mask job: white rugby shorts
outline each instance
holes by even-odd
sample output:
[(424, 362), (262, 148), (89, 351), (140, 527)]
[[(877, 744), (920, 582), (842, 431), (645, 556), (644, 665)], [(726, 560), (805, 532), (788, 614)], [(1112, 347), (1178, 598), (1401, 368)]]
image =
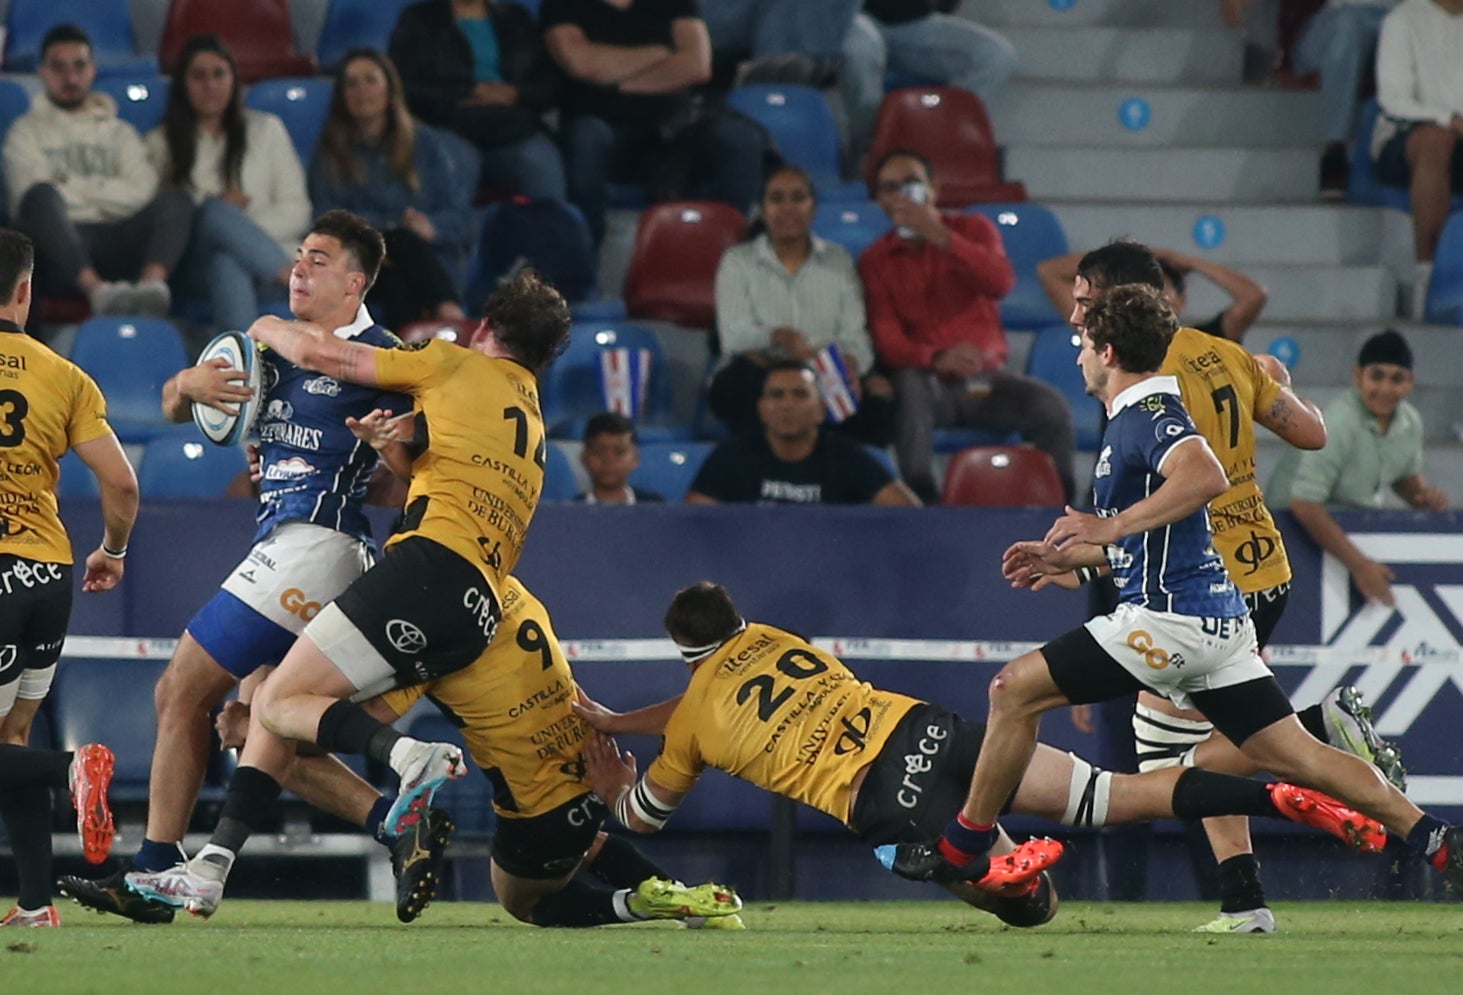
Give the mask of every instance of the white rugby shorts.
[(293, 521), (282, 524), (254, 546), (222, 584), (222, 588), (280, 627), (298, 635), (309, 621), (376, 561), (372, 546), (350, 535), (310, 523)]

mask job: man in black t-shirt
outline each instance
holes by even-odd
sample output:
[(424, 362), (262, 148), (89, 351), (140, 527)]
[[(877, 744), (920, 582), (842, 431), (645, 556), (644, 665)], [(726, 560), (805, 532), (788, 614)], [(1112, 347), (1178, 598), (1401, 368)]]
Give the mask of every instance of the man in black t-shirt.
[(734, 503), (781, 504), (861, 504), (919, 506), (919, 499), (860, 444), (836, 433), (822, 431), (824, 409), (811, 368), (799, 361), (786, 359), (769, 367), (757, 408), (765, 431), (727, 442), (714, 449), (698, 473), (686, 501), (695, 504)]
[(701, 108), (694, 89), (710, 80), (712, 47), (696, 0), (544, 0), (539, 14), (550, 53), (569, 78), (563, 101), (561, 135), (566, 163), (569, 198), (583, 211), (597, 245), (603, 240), (607, 182), (642, 180), (652, 201), (689, 196), (723, 201), (745, 212), (758, 194), (767, 142), (764, 131), (747, 117)]

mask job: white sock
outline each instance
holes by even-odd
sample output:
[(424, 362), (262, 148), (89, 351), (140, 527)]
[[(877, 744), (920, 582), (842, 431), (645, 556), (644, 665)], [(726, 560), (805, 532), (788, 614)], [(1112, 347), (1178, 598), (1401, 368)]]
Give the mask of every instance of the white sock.
[(389, 765), (399, 776), (403, 773), (402, 769), (410, 753), (420, 746), (425, 745), (421, 741), (408, 737), (403, 737), (392, 746), (388, 760)]
[(225, 848), (210, 843), (205, 845), (187, 865), (189, 872), (199, 877), (220, 882), (225, 881), (237, 856), (234, 852)]
[(1414, 320), (1423, 320), (1425, 312), (1427, 293), (1434, 267), (1432, 262), (1420, 262), (1415, 263), (1409, 317)]
[(614, 892), (612, 899), (614, 911), (620, 921), (625, 922), (643, 921), (644, 917), (635, 914), (628, 905), (628, 899), (631, 893), (631, 889), (621, 889)]

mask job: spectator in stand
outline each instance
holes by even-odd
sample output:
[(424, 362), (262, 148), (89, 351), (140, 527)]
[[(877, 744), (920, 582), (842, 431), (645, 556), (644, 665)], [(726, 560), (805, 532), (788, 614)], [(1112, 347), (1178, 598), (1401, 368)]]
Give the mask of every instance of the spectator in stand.
[(811, 363), (824, 348), (836, 349), (848, 374), (846, 381), (859, 409), (838, 426), (863, 442), (883, 447), (892, 441), (894, 394), (889, 380), (875, 369), (873, 345), (867, 329), (862, 288), (853, 262), (844, 248), (812, 234), (811, 228), (817, 200), (809, 175), (796, 166), (782, 165), (769, 175), (763, 187), (758, 216), (748, 240), (727, 250), (718, 266), (715, 291), (722, 362), (710, 385), (709, 401), (712, 412), (737, 434), (759, 430), (758, 402), (766, 369), (773, 360), (788, 358)]
[(719, 445), (711, 452), (695, 478), (686, 499), (691, 504), (740, 503), (771, 504), (861, 504), (919, 506), (920, 500), (901, 482), (897, 480), (860, 443), (823, 429), (824, 411), (811, 367), (797, 360), (784, 359), (768, 367), (758, 408), (764, 430)]
[(589, 490), (576, 496), (573, 501), (591, 504), (628, 504), (665, 503), (664, 496), (655, 492), (632, 486), (628, 479), (639, 465), (640, 457), (635, 425), (627, 416), (612, 412), (603, 412), (590, 418), (584, 429), (581, 462), (588, 475), (591, 485)]
[(1369, 338), (1360, 349), (1352, 388), (1324, 409), (1327, 443), (1320, 451), (1286, 452), (1266, 489), (1271, 504), (1282, 506), (1287, 502), (1292, 513), (1315, 542), (1346, 565), (1358, 590), (1370, 601), (1394, 605), (1390, 584), (1395, 577), (1389, 568), (1360, 551), (1327, 510), (1328, 505), (1349, 508), (1381, 508), (1389, 488), (1412, 508), (1437, 512), (1448, 510), (1448, 495), (1423, 477), (1423, 424), (1418, 410), (1404, 399), (1413, 387), (1413, 357), (1407, 342), (1398, 332), (1388, 329)]
[(366, 301), (377, 322), (392, 330), (419, 319), (457, 320), (465, 316), (451, 275), (464, 259), (470, 237), (472, 182), (456, 174), (440, 134), (414, 121), (403, 99), (400, 80), (391, 61), (379, 51), (360, 49), (350, 52), (338, 70), (328, 116), (309, 169), (309, 191), (317, 211), (344, 209), (364, 218), (386, 238), (387, 258)]
[(891, 69), (969, 90), (984, 99), (1005, 83), (1015, 70), (1018, 55), (1007, 38), (966, 18), (948, 15), (954, 4), (937, 0), (864, 0), (863, 13), (855, 18), (843, 43), (844, 67), (841, 87), (848, 114), (852, 145), (855, 150), (867, 149), (884, 92), (884, 78)]
[(197, 206), (189, 252), (178, 275), (180, 290), (211, 303), (213, 326), (226, 329), (246, 330), (268, 304), (285, 303), (294, 250), (312, 222), (303, 169), (284, 125), (275, 115), (244, 108), (234, 55), (216, 35), (208, 34), (190, 38), (179, 54), (163, 122), (145, 137), (147, 150), (163, 188), (185, 190)]
[(1451, 192), (1463, 190), (1463, 90), (1463, 0), (1404, 0), (1383, 21), (1377, 55), (1378, 96), (1382, 114), (1378, 116), (1371, 147), (1378, 179), (1385, 184), (1410, 188), (1416, 265), (1409, 314), (1414, 320), (1422, 317), (1436, 249), (1449, 212)]
[(1055, 460), (1068, 501), (1072, 497), (1074, 441), (1071, 412), (1065, 398), (1049, 384), (1004, 370), (1009, 348), (1000, 323), (999, 302), (1014, 286), (1015, 276), (995, 224), (979, 214), (944, 214), (937, 209), (938, 185), (926, 159), (911, 150), (892, 150), (877, 164), (875, 189), (878, 202), (895, 227), (870, 245), (858, 262), (867, 301), (868, 323), (879, 359), (891, 373), (896, 396), (896, 440), (901, 476), (927, 504), (939, 500), (933, 470), (933, 429), (954, 426), (1019, 433), (1024, 440), (1047, 452)]
[(759, 125), (740, 115), (707, 107), (695, 90), (711, 76), (711, 44), (696, 0), (545, 0), (539, 14), (550, 54), (569, 76), (561, 125), (570, 200), (583, 211), (597, 246), (604, 237), (607, 183), (613, 180), (642, 182), (651, 201), (690, 197), (720, 200), (744, 211), (752, 205), (760, 184), (769, 141)]
[(704, 6), (703, 13), (718, 66), (728, 60), (743, 60), (736, 66), (735, 83), (793, 83), (822, 87), (836, 80), (843, 60), (841, 53), (844, 39), (860, 6), (860, 0), (717, 0)]
[[(1239, 342), (1258, 318), (1268, 300), (1267, 290), (1240, 272), (1212, 261), (1179, 253), (1172, 249), (1159, 248), (1152, 250), (1164, 275), (1164, 295), (1174, 313), (1182, 316), (1186, 307), (1187, 277), (1197, 272), (1230, 296), (1229, 305), (1205, 322), (1187, 326), (1223, 338)], [(1038, 266), (1038, 274), (1043, 287), (1058, 313), (1064, 317), (1073, 313), (1073, 286), (1083, 254), (1079, 252), (1044, 260)]]
[(534, 18), (521, 4), (491, 0), (425, 0), (402, 9), (388, 49), (400, 73), (408, 106), (421, 121), (462, 135), (477, 147), (483, 160), (479, 182), (532, 198), (566, 198), (565, 168), (558, 148), (543, 125), (542, 115), (556, 106), (561, 76), (548, 55)]
[(1291, 52), (1292, 66), (1301, 74), (1318, 73), (1324, 106), (1322, 114), (1326, 144), (1320, 167), (1320, 192), (1323, 199), (1345, 199), (1349, 174), (1350, 141), (1356, 124), (1358, 98), (1367, 69), (1374, 58), (1382, 22), (1397, 0), (1328, 0), (1304, 26)]
[(91, 91), (97, 72), (88, 35), (74, 24), (64, 24), (52, 28), (42, 41), (38, 75), (45, 91), (12, 126), (4, 142), (3, 163), (15, 226), (29, 235), (35, 244), (37, 292), (42, 295), (82, 294), (94, 313), (166, 316), (172, 303), (167, 280), (184, 253), (193, 212), (192, 201), (180, 190), (160, 191), (138, 132), (117, 117), (116, 104), (109, 96)]

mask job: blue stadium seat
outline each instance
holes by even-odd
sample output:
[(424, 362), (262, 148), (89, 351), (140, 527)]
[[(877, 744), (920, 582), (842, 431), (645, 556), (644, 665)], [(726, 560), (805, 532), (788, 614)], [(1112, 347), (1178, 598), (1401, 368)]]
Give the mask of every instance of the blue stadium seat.
[(90, 742), (99, 742), (111, 747), (117, 759), (110, 792), (113, 802), (138, 802), (146, 799), (156, 725), (152, 691), (166, 664), (162, 661), (127, 659), (87, 659), (65, 658), (58, 667), (48, 703), (52, 711), (55, 738), (60, 749), (71, 750)]
[(192, 424), (185, 424), (155, 437), (148, 442), (140, 460), (138, 475), (141, 493), (148, 498), (216, 498), (222, 495), (240, 471), (247, 470), (247, 457), (241, 447), (216, 445), (206, 440)]
[(553, 199), (516, 198), (491, 205), (485, 210), (470, 268), (466, 298), (470, 312), (475, 314), (503, 277), (528, 265), (535, 269), (571, 302), (586, 301), (595, 294), (598, 261), (587, 224), (576, 205)]
[(698, 471), (715, 444), (711, 442), (641, 442), (640, 447), (640, 465), (630, 477), (631, 484), (659, 493), (670, 503), (682, 503)]
[(832, 203), (820, 203), (815, 213), (812, 232), (820, 237), (843, 246), (857, 262), (863, 250), (892, 227), (887, 217), (875, 202), (865, 200), (860, 202)]
[(579, 492), (579, 488), (570, 458), (563, 448), (555, 443), (549, 442), (546, 447), (546, 460), (544, 484), (541, 501), (571, 501)]
[[(1381, 108), (1375, 96), (1362, 105), (1359, 124), (1355, 133), (1347, 185), (1347, 200), (1353, 204), (1390, 207), (1410, 213), (1411, 207), (1409, 188), (1385, 185), (1377, 177), (1371, 153), (1372, 137)], [(1451, 205), (1453, 211), (1463, 210), (1463, 192), (1452, 196)]]
[(113, 72), (129, 72), (158, 73), (158, 62), (155, 56), (137, 52), (128, 0), (10, 0), (6, 26), (5, 70), (12, 72), (34, 72), (38, 65), (41, 42), (52, 27), (70, 22), (82, 28), (91, 39), (94, 58), (101, 76)]
[(322, 77), (284, 77), (259, 81), (249, 86), (245, 98), (246, 105), (252, 109), (269, 112), (281, 118), (300, 157), (302, 164), (308, 165), (317, 144), (329, 107), (333, 84), (330, 79)]
[(90, 318), (78, 327), (69, 358), (94, 378), (107, 400), (109, 420), (122, 442), (144, 442), (172, 426), (161, 413), (161, 389), (166, 380), (190, 364), (182, 336), (172, 324), (163, 320), (114, 316)]
[(728, 105), (759, 122), (766, 128), (782, 158), (808, 171), (817, 190), (820, 203), (835, 203), (864, 200), (868, 194), (865, 185), (859, 182), (846, 183), (841, 179), (840, 138), (836, 121), (823, 93), (811, 87), (791, 84), (751, 84), (733, 88), (727, 96)]
[(99, 498), (100, 490), (95, 476), (73, 451), (68, 451), (59, 462), (60, 477), (56, 495), (61, 498)]
[(1056, 386), (1069, 401), (1072, 411), (1076, 442), (1079, 449), (1091, 451), (1096, 449), (1101, 439), (1102, 417), (1101, 403), (1087, 394), (1082, 374), (1075, 361), (1080, 347), (1075, 332), (1068, 324), (1062, 323), (1047, 326), (1038, 331), (1028, 358), (1027, 375)]
[(935, 453), (954, 453), (973, 446), (1016, 444), (1021, 440), (1017, 433), (1005, 433), (993, 430), (974, 428), (936, 428), (932, 434), (932, 448)]
[(1428, 289), (1425, 311), (1427, 321), (1442, 324), (1463, 325), (1463, 211), (1450, 215), (1444, 227), (1435, 256), (1435, 266)]
[(1041, 285), (1036, 268), (1041, 261), (1069, 252), (1067, 239), (1058, 219), (1047, 207), (1032, 203), (990, 203), (971, 206), (965, 213), (981, 213), (996, 224), (1016, 274), (1016, 286), (1001, 302), (1001, 318), (1003, 325), (1009, 328), (1034, 329), (1060, 319)]
[[(434, 797), (434, 806), (446, 810), (453, 818), (459, 835), (466, 838), (490, 836), (495, 826), (495, 815), (492, 808), (492, 785), (471, 757), (467, 755), (467, 771), (461, 778), (447, 782)], [(409, 713), (407, 735), (427, 742), (448, 742), (463, 746), (466, 755), (465, 742), (459, 730), (433, 707), (420, 713)]]
[(323, 70), (333, 71), (352, 48), (364, 47), (386, 52), (401, 9), (417, 0), (330, 0), (316, 50), (317, 61)]
[(601, 387), (600, 356), (603, 350), (614, 348), (646, 349), (652, 356), (649, 382), (646, 389), (645, 409), (637, 422), (637, 433), (642, 441), (660, 441), (688, 436), (690, 432), (671, 425), (671, 373), (663, 348), (653, 332), (634, 323), (609, 322), (573, 325), (569, 348), (552, 365), (541, 381), (541, 400), (545, 422), (552, 438), (579, 439), (587, 418), (606, 409)]
[[(28, 112), (31, 103), (29, 92), (20, 83), (10, 79), (0, 79), (0, 145), (3, 143), (10, 127), (17, 118)], [(8, 197), (5, 189), (3, 172), (0, 172), (0, 217), (8, 217)]]
[(120, 73), (98, 78), (94, 89), (109, 94), (117, 103), (119, 117), (131, 125), (141, 134), (145, 134), (161, 123), (165, 112), (171, 87), (171, 78), (153, 73)]

